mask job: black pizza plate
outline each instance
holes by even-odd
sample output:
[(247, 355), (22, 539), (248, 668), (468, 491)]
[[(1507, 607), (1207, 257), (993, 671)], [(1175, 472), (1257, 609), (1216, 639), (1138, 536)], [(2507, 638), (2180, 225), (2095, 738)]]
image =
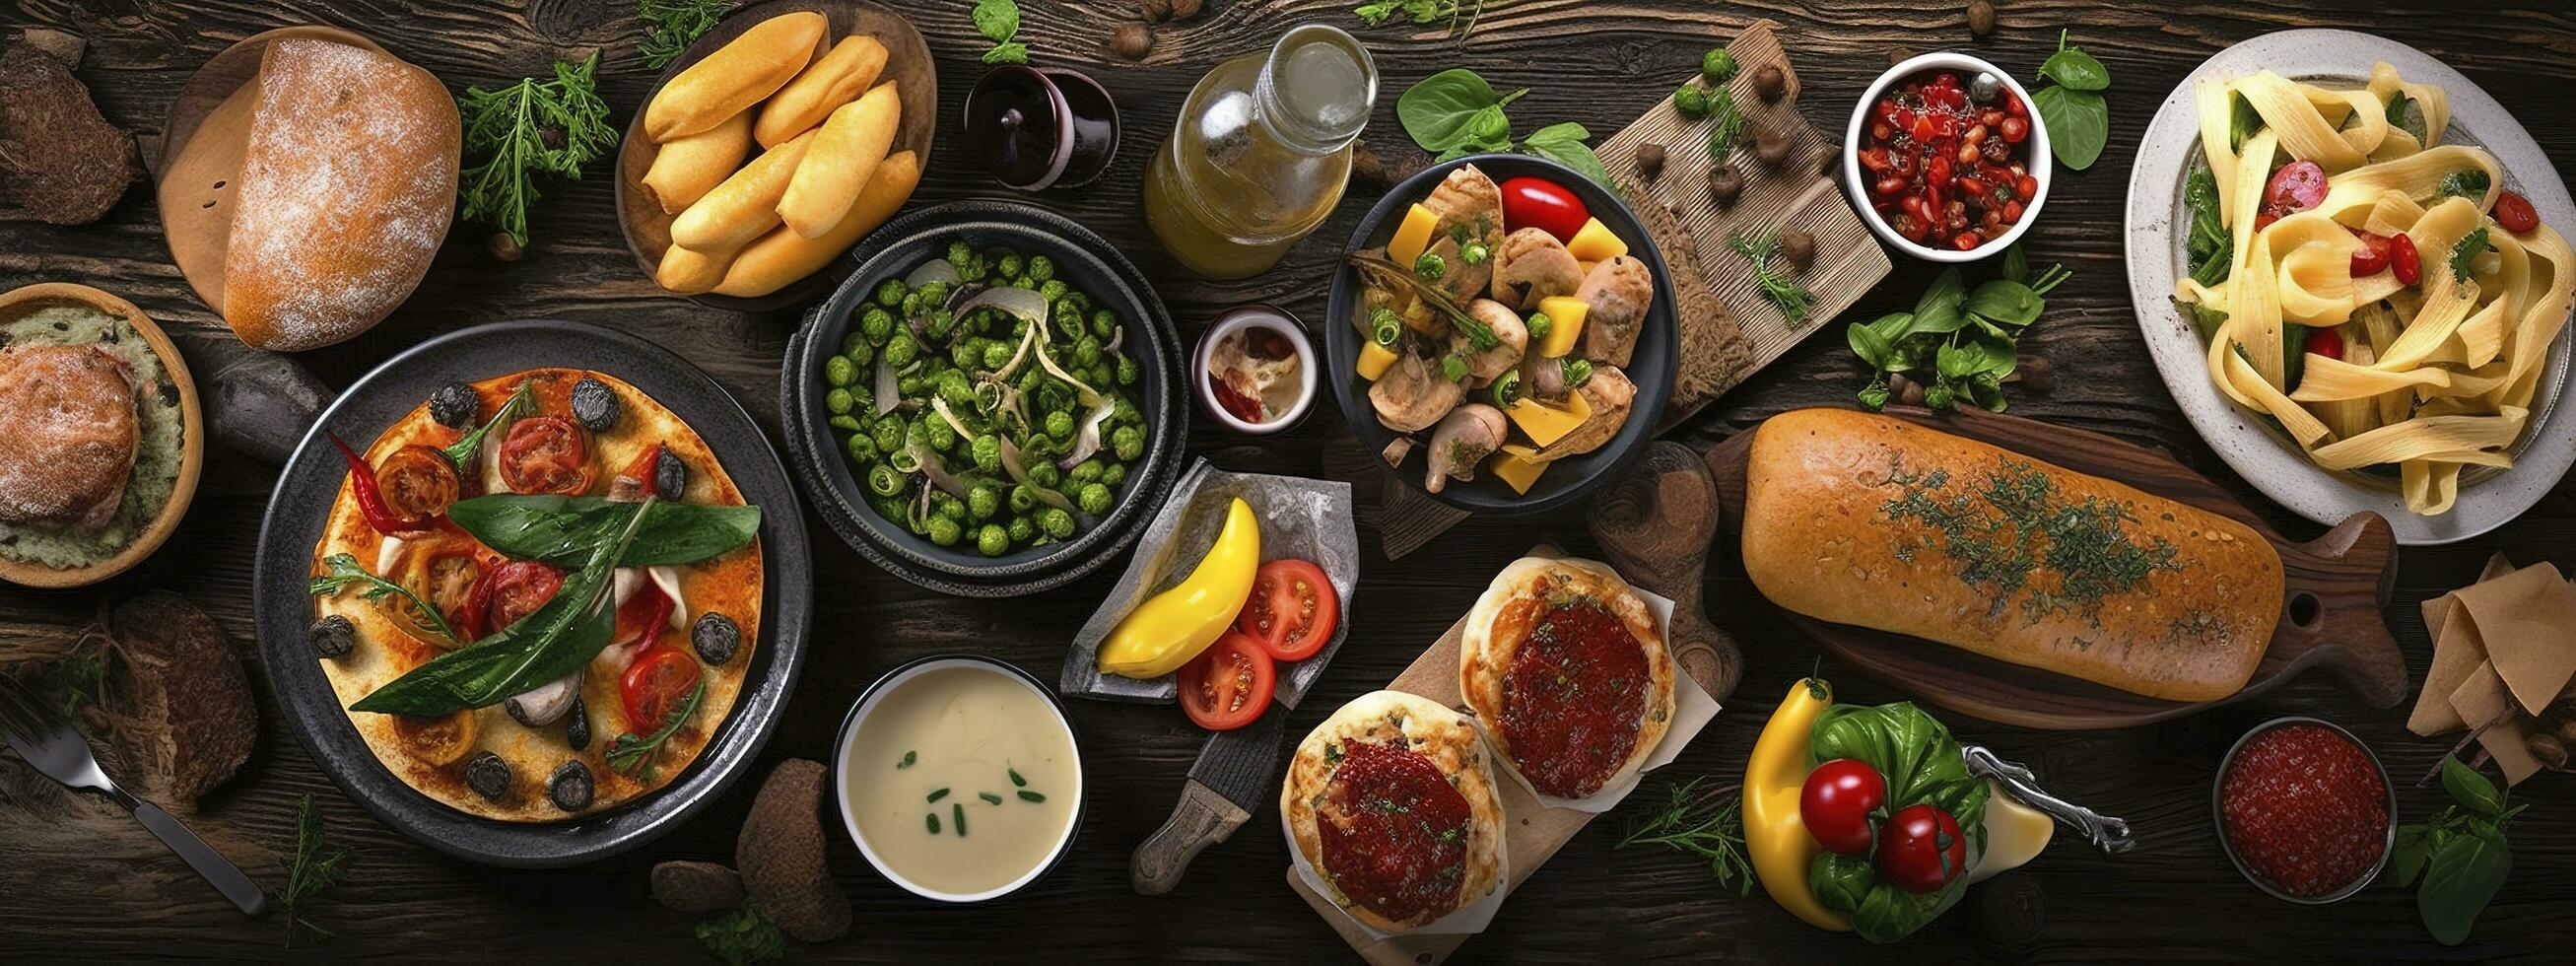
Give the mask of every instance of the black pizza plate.
[[(1026, 595), (1058, 587), (1095, 571), (1133, 544), (1179, 479), (1188, 429), (1182, 349), (1170, 316), (1143, 275), (1108, 242), (1067, 218), (1024, 204), (1001, 201), (961, 201), (906, 214), (864, 240), (841, 267), (849, 273), (831, 295), (814, 307), (790, 342), (781, 376), (781, 418), (793, 465), (823, 520), (852, 547), (891, 573), (939, 593), (986, 598)], [(825, 406), (824, 365), (842, 343), (856, 314), (882, 280), (903, 277), (925, 262), (943, 257), (949, 242), (960, 237), (979, 247), (1001, 246), (1054, 259), (1059, 276), (1119, 314), (1125, 329), (1123, 348), (1138, 362), (1137, 404), (1148, 425), (1146, 452), (1108, 512), (1068, 541), (987, 559), (968, 547), (942, 548), (879, 515), (868, 505)]]
[[(429, 340), (385, 362), (352, 385), (318, 418), (282, 471), (266, 512), (256, 553), (254, 600), (260, 659), (272, 691), (312, 760), (351, 797), (388, 825), (444, 853), (484, 864), (508, 867), (561, 867), (582, 864), (636, 849), (703, 810), (750, 767), (778, 724), (802, 663), (811, 610), (812, 564), (795, 489), (771, 444), (733, 397), (691, 364), (654, 343), (626, 333), (584, 323), (533, 319), (487, 323)], [(447, 382), (479, 380), (531, 369), (558, 367), (596, 371), (625, 380), (669, 409), (701, 436), (747, 501), (764, 509), (759, 537), (765, 561), (761, 637), (733, 709), (697, 758), (672, 783), (618, 807), (562, 821), (519, 823), (471, 816), (420, 793), (386, 768), (356, 730), (306, 641), (315, 610), (306, 586), (329, 510), (346, 472), (325, 433), (364, 446)]]

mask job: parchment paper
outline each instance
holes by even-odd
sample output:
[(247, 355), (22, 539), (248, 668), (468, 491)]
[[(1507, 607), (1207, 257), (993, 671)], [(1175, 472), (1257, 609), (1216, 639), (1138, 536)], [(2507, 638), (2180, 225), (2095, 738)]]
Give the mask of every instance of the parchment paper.
[(1117, 701), (1169, 704), (1177, 695), (1171, 675), (1145, 682), (1099, 673), (1097, 649), (1117, 623), (1147, 598), (1182, 581), (1211, 547), (1222, 526), (1231, 497), (1242, 497), (1260, 522), (1261, 560), (1304, 559), (1319, 565), (1333, 583), (1343, 619), (1321, 652), (1291, 665), (1279, 678), (1274, 700), (1294, 709), (1349, 634), (1352, 595), (1360, 572), (1352, 493), (1348, 483), (1285, 476), (1230, 473), (1198, 459), (1189, 467), (1138, 543), (1138, 551), (1103, 604), (1081, 627), (1069, 647), (1058, 686), (1062, 695)]

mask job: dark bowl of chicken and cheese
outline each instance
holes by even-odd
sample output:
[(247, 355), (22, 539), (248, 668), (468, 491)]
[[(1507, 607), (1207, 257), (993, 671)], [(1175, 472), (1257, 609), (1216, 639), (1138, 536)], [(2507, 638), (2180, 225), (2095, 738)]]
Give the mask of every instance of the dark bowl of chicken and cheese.
[(1403, 479), (1438, 501), (1473, 512), (1506, 515), (1535, 513), (1570, 504), (1611, 479), (1651, 440), (1678, 368), (1678, 332), (1669, 270), (1646, 228), (1610, 189), (1559, 163), (1521, 154), (1484, 154), (1435, 164), (1389, 190), (1354, 232), (1331, 284), (1323, 378), (1357, 438)]

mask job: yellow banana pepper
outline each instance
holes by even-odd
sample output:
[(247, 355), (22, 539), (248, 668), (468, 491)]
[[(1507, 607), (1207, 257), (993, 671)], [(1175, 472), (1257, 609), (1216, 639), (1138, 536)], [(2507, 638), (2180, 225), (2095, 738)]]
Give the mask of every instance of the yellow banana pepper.
[(1174, 672), (1210, 646), (1234, 620), (1249, 596), (1261, 558), (1258, 520), (1245, 500), (1232, 499), (1223, 528), (1208, 552), (1184, 581), (1145, 601), (1118, 623), (1097, 653), (1101, 672), (1139, 679), (1151, 679)]
[(1800, 813), (1801, 792), (1808, 774), (1812, 729), (1818, 717), (1833, 704), (1831, 688), (1823, 679), (1810, 677), (1795, 683), (1758, 738), (1750, 756), (1740, 794), (1744, 837), (1756, 876), (1779, 905), (1810, 924), (1827, 930), (1850, 931), (1851, 918), (1824, 906), (1809, 885), (1810, 867), (1823, 848), (1804, 825)]

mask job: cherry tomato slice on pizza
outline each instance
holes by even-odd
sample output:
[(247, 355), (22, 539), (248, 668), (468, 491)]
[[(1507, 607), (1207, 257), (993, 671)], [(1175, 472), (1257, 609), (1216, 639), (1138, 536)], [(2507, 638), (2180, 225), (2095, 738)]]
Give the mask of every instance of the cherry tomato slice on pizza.
[(514, 493), (576, 495), (587, 491), (592, 477), (588, 467), (588, 444), (579, 425), (561, 416), (540, 416), (523, 419), (511, 426), (497, 456), (501, 478)]
[(532, 561), (513, 561), (496, 568), (491, 574), (490, 601), (486, 614), (491, 632), (506, 628), (544, 605), (558, 592), (562, 582), (562, 574), (548, 565)]
[(415, 444), (402, 447), (387, 456), (374, 470), (385, 508), (406, 523), (422, 524), (444, 515), (461, 496), (462, 484), (454, 466), (440, 449)]
[(620, 677), (620, 693), (628, 719), (629, 730), (642, 734), (649, 734), (663, 727), (699, 684), (701, 675), (698, 661), (692, 654), (675, 647), (656, 645), (639, 653)]
[(1178, 672), (1176, 683), (1182, 707), (1193, 722), (1210, 730), (1232, 730), (1249, 724), (1261, 717), (1271, 702), (1276, 686), (1276, 668), (1261, 642), (1240, 633), (1227, 632)]
[(1338, 594), (1321, 568), (1306, 560), (1282, 559), (1264, 563), (1257, 572), (1253, 588), (1233, 627), (1236, 632), (1259, 641), (1270, 657), (1279, 662), (1293, 662), (1315, 655), (1332, 637), (1338, 622)]

